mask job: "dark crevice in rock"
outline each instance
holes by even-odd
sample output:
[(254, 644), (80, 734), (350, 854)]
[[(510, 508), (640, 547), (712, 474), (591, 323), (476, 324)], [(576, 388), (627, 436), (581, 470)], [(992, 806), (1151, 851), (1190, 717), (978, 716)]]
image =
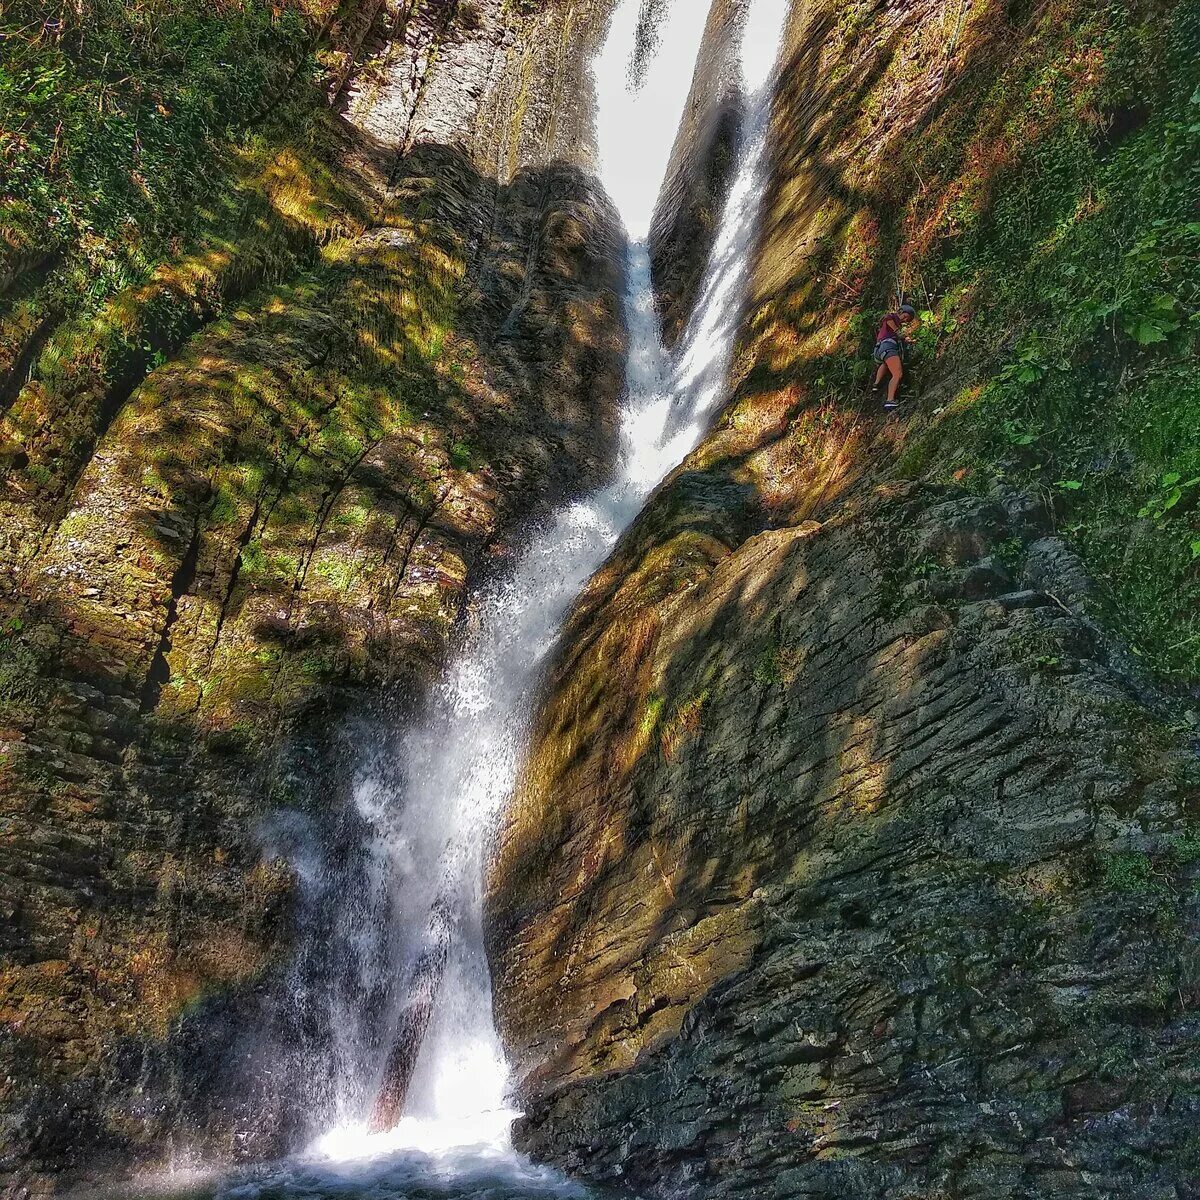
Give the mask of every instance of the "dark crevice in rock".
[(421, 514), (405, 547), (403, 554), (395, 572), (395, 579), (379, 607), (385, 612), (389, 611), (406, 580), (411, 558), (423, 534), (438, 514), (448, 495), (447, 491), (443, 491), (435, 500), (427, 512)]
[(7, 375), (0, 384), (0, 417), (8, 411), (31, 376), (37, 360), (53, 333), (57, 325), (59, 313), (52, 309), (46, 313), (32, 332), (20, 354)]
[(61, 250), (38, 251), (18, 256), (7, 261), (0, 260), (0, 297), (7, 298), (16, 285), (27, 286), (45, 278), (62, 259), (63, 255)]
[(256, 496), (254, 507), (236, 543), (236, 550), (225, 588), (221, 598), (220, 606), (211, 642), (208, 661), (210, 670), (219, 646), (233, 596), (236, 590), (243, 566), (245, 553), (251, 542), (258, 527), (262, 505), (262, 492)]
[(186, 552), (171, 581), (171, 594), (160, 638), (140, 699), (140, 709), (143, 714), (150, 713), (156, 708), (163, 689), (169, 684), (171, 676), (168, 657), (171, 650), (171, 640), (181, 601), (189, 592), (195, 580), (202, 538), (199, 521), (195, 526)]
[(344, 47), (346, 58), (345, 66), (335, 77), (328, 90), (329, 102), (333, 106), (340, 102), (356, 68), (360, 65), (365, 53), (382, 50), (389, 44), (403, 40), (411, 9), (403, 0), (397, 7), (390, 30), (382, 29), (381, 15), (387, 19), (387, 0), (370, 0), (354, 14), (353, 26)]
[(351, 479), (367, 457), (374, 451), (379, 444), (378, 440), (367, 445), (351, 463), (342, 475), (334, 481), (334, 485), (326, 495), (320, 508), (311, 539), (303, 555), (295, 578), (292, 585), (288, 608), (288, 615), (290, 621), (298, 597), (304, 587), (309, 569), (333, 509)]

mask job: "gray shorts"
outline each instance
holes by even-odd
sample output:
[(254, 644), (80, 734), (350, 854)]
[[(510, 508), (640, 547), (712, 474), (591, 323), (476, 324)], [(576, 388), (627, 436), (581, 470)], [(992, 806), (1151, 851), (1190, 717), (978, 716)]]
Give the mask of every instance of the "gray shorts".
[(873, 357), (875, 362), (881, 364), (891, 357), (896, 356), (904, 358), (904, 345), (896, 338), (885, 338), (876, 344)]

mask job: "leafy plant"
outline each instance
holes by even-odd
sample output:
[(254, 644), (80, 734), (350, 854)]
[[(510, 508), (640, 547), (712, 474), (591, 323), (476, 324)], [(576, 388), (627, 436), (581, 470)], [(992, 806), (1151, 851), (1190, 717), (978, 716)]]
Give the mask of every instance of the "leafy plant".
[(1012, 361), (1001, 370), (1000, 377), (1002, 381), (1010, 381), (1026, 386), (1036, 383), (1044, 377), (1052, 367), (1047, 357), (1047, 348), (1039, 337), (1030, 337), (1018, 348)]
[(1105, 879), (1109, 886), (1115, 890), (1132, 896), (1145, 896), (1162, 891), (1162, 884), (1155, 877), (1151, 860), (1147, 855), (1135, 852), (1122, 852), (1109, 855), (1104, 867)]
[(1039, 432), (1017, 419), (1004, 419), (1002, 428), (1003, 434), (1009, 445), (1023, 447), (1032, 445), (1039, 439)]
[(778, 644), (773, 642), (765, 647), (756, 661), (753, 671), (753, 679), (762, 686), (774, 686), (783, 682), (783, 673), (780, 662), (780, 648)]
[(1178, 318), (1177, 305), (1173, 296), (1158, 292), (1150, 301), (1147, 307), (1141, 311), (1123, 314), (1123, 328), (1140, 346), (1148, 346), (1166, 342), (1169, 335), (1179, 329), (1181, 323)]
[(1137, 513), (1139, 518), (1150, 518), (1156, 521), (1161, 521), (1180, 504), (1186, 494), (1200, 484), (1200, 475), (1184, 481), (1179, 471), (1171, 471), (1164, 474), (1159, 481), (1158, 491)]

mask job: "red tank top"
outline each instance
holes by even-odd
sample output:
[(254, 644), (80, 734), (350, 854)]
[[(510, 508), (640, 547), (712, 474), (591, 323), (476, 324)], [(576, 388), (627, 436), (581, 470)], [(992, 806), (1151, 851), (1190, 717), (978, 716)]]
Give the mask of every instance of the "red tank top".
[(902, 321), (899, 313), (894, 312), (886, 315), (883, 319), (877, 333), (876, 344), (886, 339), (898, 337), (902, 328)]

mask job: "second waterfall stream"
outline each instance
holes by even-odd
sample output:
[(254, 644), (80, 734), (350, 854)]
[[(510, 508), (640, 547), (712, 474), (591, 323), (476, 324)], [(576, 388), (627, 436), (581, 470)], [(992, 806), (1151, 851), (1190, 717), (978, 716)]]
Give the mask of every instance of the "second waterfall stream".
[[(491, 989), (482, 931), (482, 876), (488, 842), (517, 778), (539, 677), (571, 605), (659, 482), (688, 454), (724, 398), (758, 233), (775, 69), (788, 8), (787, 0), (746, 0), (741, 23), (741, 67), (747, 104), (735, 173), (694, 314), (675, 355), (667, 355), (661, 343), (647, 244), (651, 220), (693, 81), (706, 15), (697, 0), (676, 0), (668, 6), (621, 0), (594, 68), (601, 178), (629, 234), (624, 305), (630, 342), (620, 457), (611, 484), (590, 498), (570, 504), (534, 535), (514, 571), (478, 598), (472, 634), (420, 717), (402, 737), (392, 779), (364, 766), (355, 802), (371, 839), (367, 853), (375, 889), (397, 925), (384, 939), (386, 953), (360, 955), (359, 968), (381, 977), (342, 981), (331, 1026), (347, 1043), (340, 1062), (334, 1127), (296, 1162), (225, 1186), (219, 1197), (346, 1195), (356, 1197), (586, 1195), (582, 1189), (521, 1159), (510, 1147), (510, 1079), (493, 1023)], [(355, 996), (386, 996), (382, 1053), (364, 1054)], [(376, 935), (341, 929), (348, 940)]]

